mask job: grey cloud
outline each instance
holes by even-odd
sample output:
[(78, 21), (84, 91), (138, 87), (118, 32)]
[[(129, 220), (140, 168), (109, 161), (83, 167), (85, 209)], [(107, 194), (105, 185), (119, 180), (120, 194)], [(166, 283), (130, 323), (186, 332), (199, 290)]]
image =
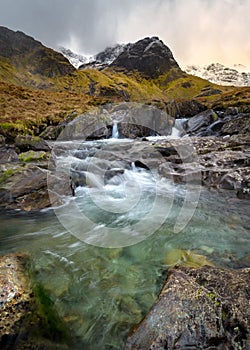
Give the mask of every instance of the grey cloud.
[(59, 45), (63, 45), (81, 53), (95, 53), (118, 42), (136, 41), (142, 37), (156, 35), (160, 36), (171, 49), (179, 62), (184, 63), (208, 63), (215, 61), (226, 63), (240, 62), (249, 65), (250, 49), (249, 35), (250, 29), (249, 15), (250, 11), (250, 0), (131, 0), (52, 0), (48, 1), (42, 0), (0, 0), (0, 24), (15, 30), (19, 29), (41, 41), (46, 45), (55, 48)]

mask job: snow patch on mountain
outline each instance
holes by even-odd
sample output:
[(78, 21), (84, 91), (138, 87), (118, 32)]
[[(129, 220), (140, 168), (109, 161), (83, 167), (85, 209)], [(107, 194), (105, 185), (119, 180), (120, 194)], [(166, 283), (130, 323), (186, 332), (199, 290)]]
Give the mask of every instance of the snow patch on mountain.
[(75, 68), (80, 68), (78, 67), (84, 64), (87, 64), (95, 60), (94, 57), (95, 56), (87, 55), (81, 55), (73, 52), (69, 49), (67, 49), (63, 47), (59, 47), (59, 52), (63, 54)]
[(230, 86), (228, 85), (239, 86), (250, 86), (250, 71), (244, 66), (240, 64), (236, 64), (232, 67), (227, 67), (219, 63), (214, 63), (205, 66), (193, 65), (189, 65), (182, 68), (189, 74), (197, 76), (210, 81), (211, 82), (216, 84)]

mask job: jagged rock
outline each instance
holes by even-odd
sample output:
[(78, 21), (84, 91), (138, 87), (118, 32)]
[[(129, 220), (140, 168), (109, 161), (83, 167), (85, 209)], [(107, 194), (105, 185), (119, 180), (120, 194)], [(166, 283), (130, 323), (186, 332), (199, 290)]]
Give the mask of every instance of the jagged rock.
[(0, 164), (3, 164), (11, 162), (17, 162), (19, 160), (18, 155), (16, 151), (13, 147), (7, 146), (0, 148)]
[[(237, 114), (237, 115), (227, 119), (222, 127), (221, 132), (222, 135), (244, 134), (249, 135), (250, 135), (250, 113), (246, 113), (248, 114)], [(250, 142), (250, 138), (249, 136), (249, 140)]]
[(112, 62), (111, 67), (123, 68), (128, 71), (132, 71), (136, 70), (148, 77), (154, 78), (169, 71), (173, 68), (182, 73), (169, 48), (157, 37), (153, 37), (151, 38), (147, 37), (133, 44), (126, 46), (123, 52)]
[(216, 121), (217, 121), (218, 117), (216, 113), (212, 110), (208, 110), (204, 111), (193, 117), (188, 120), (187, 125), (186, 132), (190, 135), (203, 136), (203, 134), (206, 134), (206, 131), (208, 127), (209, 126)]
[(23, 152), (30, 151), (28, 150), (41, 151), (49, 151), (50, 149), (46, 141), (41, 138), (37, 136), (23, 135), (18, 135), (15, 139), (15, 145)]
[[(234, 190), (238, 198), (247, 199), (248, 197), (250, 185), (249, 154), (245, 150), (249, 143), (249, 136), (237, 135), (236, 139), (230, 138), (226, 140), (215, 137), (195, 137), (185, 138), (168, 141), (163, 141), (155, 143), (155, 148), (164, 158), (164, 162), (162, 162), (158, 168), (159, 175), (169, 178), (177, 182), (192, 182), (215, 188), (222, 189)], [(184, 157), (186, 151), (188, 156)]]
[(207, 108), (206, 106), (195, 100), (191, 100), (179, 101), (172, 100), (172, 101), (166, 103), (165, 109), (168, 114), (175, 118), (189, 118), (194, 116), (206, 110)]
[(59, 126), (49, 126), (38, 136), (45, 140), (56, 140), (58, 136), (59, 136), (63, 129), (63, 126), (57, 125)]
[(246, 269), (234, 271), (208, 266), (196, 269), (181, 266), (169, 270), (167, 280), (158, 299), (144, 319), (131, 336), (128, 337), (124, 350), (135, 350), (190, 349), (216, 349), (220, 350), (229, 349), (250, 349), (250, 331), (249, 327), (250, 321), (249, 296), (250, 280), (250, 269)]

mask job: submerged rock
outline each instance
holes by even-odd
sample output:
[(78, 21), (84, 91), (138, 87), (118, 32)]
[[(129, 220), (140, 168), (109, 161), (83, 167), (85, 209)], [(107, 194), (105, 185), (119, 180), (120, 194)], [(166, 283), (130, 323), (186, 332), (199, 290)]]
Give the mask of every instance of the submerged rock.
[(148, 314), (132, 335), (128, 337), (124, 350), (151, 350), (198, 349), (221, 350), (230, 349), (234, 350), (243, 349), (247, 350), (250, 346), (250, 314), (249, 303), (250, 269), (232, 271), (209, 266), (198, 268), (177, 267), (169, 271), (168, 277), (157, 301)]
[(28, 262), (28, 257), (23, 254), (12, 254), (0, 257), (0, 346), (1, 350), (5, 350), (14, 349), (18, 350), (29, 349), (39, 350), (46, 349), (69, 349), (68, 346), (62, 343), (66, 339), (66, 335), (62, 334), (60, 329), (59, 322), (50, 329), (52, 323), (56, 321), (56, 316), (52, 321), (45, 318), (50, 314), (47, 308), (47, 316), (43, 315), (41, 304), (34, 298), (34, 294), (29, 280), (26, 273), (26, 266)]

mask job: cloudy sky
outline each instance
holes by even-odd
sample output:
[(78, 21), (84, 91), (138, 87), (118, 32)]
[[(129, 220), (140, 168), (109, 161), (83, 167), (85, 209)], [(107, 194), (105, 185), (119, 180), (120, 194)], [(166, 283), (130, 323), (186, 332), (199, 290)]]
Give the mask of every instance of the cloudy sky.
[(159, 36), (170, 48), (179, 64), (183, 65), (192, 63), (199, 64), (207, 64), (213, 62), (218, 62), (230, 65), (240, 63), (250, 67), (250, 0), (0, 0), (0, 24), (14, 30), (20, 30), (34, 37), (49, 47), (57, 48), (60, 44), (78, 53), (89, 54), (95, 54), (103, 49), (116, 43), (133, 42), (146, 36)]

